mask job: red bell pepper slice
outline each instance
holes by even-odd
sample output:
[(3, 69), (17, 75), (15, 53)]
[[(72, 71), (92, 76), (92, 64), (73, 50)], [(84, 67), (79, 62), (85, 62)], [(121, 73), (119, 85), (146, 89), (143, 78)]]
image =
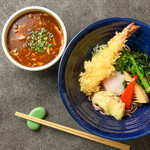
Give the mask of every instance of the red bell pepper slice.
[(123, 93), (120, 98), (125, 104), (125, 110), (130, 110), (130, 107), (133, 93), (134, 89), (135, 80), (137, 79), (138, 75), (135, 75), (132, 79), (127, 87)]

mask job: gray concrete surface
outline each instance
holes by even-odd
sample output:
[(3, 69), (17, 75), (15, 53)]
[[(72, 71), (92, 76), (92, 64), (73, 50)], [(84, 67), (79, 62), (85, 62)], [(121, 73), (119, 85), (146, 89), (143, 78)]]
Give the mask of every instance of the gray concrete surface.
[[(17, 111), (28, 114), (32, 109), (38, 106), (44, 106), (48, 111), (48, 115), (46, 119), (50, 121), (71, 127), (82, 131), (86, 131), (76, 123), (67, 112), (60, 97), (57, 84), (57, 72), (59, 63), (47, 70), (39, 72), (31, 72), (22, 70), (11, 64), (4, 54), (0, 41), (0, 114), (0, 150), (114, 150), (114, 148), (100, 144), (68, 134), (43, 126), (41, 128), (38, 132), (33, 132), (27, 128), (25, 120), (18, 118), (14, 116), (15, 111)], [(10, 0), (0, 0), (0, 29), (1, 31), (7, 19), (16, 11), (24, 7), (36, 5), (46, 7), (56, 12), (63, 20), (68, 32), (68, 42), (72, 39), (75, 34), (88, 25), (94, 22), (105, 18), (116, 17), (129, 17), (143, 21), (148, 24), (150, 24), (150, 1), (148, 0), (84, 0)], [(131, 150), (150, 150), (150, 135), (149, 135), (142, 138), (123, 142), (131, 145)]]

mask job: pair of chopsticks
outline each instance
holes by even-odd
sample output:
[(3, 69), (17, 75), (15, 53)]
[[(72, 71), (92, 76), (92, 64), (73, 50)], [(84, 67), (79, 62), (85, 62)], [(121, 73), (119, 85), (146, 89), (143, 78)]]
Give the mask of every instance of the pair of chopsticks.
[(61, 125), (54, 123), (41, 119), (30, 116), (19, 112), (16, 112), (15, 115), (16, 116), (32, 121), (33, 121), (46, 126), (51, 127), (55, 129), (63, 131), (77, 136), (93, 141), (107, 145), (121, 150), (129, 150), (130, 148), (130, 146), (125, 144), (124, 144), (114, 141), (102, 138), (88, 133), (84, 132), (74, 129)]

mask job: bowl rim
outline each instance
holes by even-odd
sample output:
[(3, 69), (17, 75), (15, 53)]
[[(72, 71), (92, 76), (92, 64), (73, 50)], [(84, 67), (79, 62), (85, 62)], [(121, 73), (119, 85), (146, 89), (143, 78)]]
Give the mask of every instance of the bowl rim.
[[(149, 134), (150, 134), (150, 130), (144, 133), (138, 135), (134, 135), (130, 137), (121, 138), (115, 137), (111, 137), (107, 135), (98, 134), (98, 133), (87, 127), (78, 120), (79, 119), (75, 116), (73, 114), (66, 102), (63, 92), (64, 91), (66, 91), (66, 87), (61, 85), (62, 79), (63, 81), (62, 77), (65, 72), (66, 68), (66, 65), (69, 57), (73, 49), (73, 47), (70, 51), (66, 51), (71, 47), (72, 47), (73, 43), (83, 34), (83, 38), (84, 37), (87, 35), (86, 30), (88, 30), (92, 27), (97, 25), (98, 24), (103, 23), (109, 21), (126, 21), (138, 23), (147, 27), (150, 28), (150, 25), (147, 24), (141, 21), (135, 19), (129, 18), (117, 17), (113, 17), (115, 18), (109, 18), (97, 21), (89, 25), (77, 33), (72, 39), (67, 46), (65, 51), (64, 54), (63, 54), (59, 64), (58, 75), (58, 82), (59, 92), (62, 100), (67, 110), (74, 120), (81, 126), (88, 131), (96, 135), (107, 139), (119, 141), (123, 141), (135, 139), (145, 136)], [(68, 52), (69, 53), (67, 57), (68, 58), (65, 58), (65, 54), (66, 56)], [(65, 59), (65, 63), (64, 65), (64, 61)]]
[[(12, 14), (8, 19), (5, 24), (2, 31), (2, 45), (4, 52), (7, 57), (13, 64), (22, 69), (30, 71), (37, 71), (44, 70), (54, 65), (61, 57), (65, 49), (67, 42), (67, 32), (64, 24), (60, 17), (54, 12), (51, 10), (47, 8), (39, 6), (30, 6), (21, 9)], [(46, 64), (42, 66), (36, 67), (27, 67), (23, 65), (22, 65), (12, 58), (13, 57), (9, 54), (8, 49), (6, 43), (7, 39), (8, 31), (13, 22), (20, 16), (27, 13), (32, 12), (37, 12), (35, 11), (40, 12), (44, 12), (52, 16), (57, 20), (61, 27), (63, 32), (63, 42), (64, 42), (60, 52), (59, 53), (53, 60)]]

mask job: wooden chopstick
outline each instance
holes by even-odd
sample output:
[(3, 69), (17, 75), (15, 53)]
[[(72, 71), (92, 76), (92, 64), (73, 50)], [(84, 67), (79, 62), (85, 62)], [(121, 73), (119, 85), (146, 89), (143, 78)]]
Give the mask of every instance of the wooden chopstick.
[(16, 112), (15, 115), (16, 116), (32, 121), (36, 122), (43, 125), (54, 128), (58, 130), (59, 130), (75, 135), (89, 140), (104, 144), (118, 149), (123, 150), (130, 150), (130, 146), (125, 144), (110, 140), (99, 137), (92, 134), (91, 134), (84, 132), (74, 129), (61, 125), (51, 122), (41, 119), (30, 116), (19, 112)]

